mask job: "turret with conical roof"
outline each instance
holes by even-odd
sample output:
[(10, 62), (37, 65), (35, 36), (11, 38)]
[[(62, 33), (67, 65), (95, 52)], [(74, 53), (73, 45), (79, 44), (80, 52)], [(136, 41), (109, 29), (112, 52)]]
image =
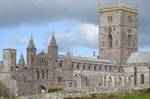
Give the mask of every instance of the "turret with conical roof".
[(21, 54), (18, 65), (20, 66), (18, 67), (25, 67), (25, 61), (23, 55)]
[(54, 32), (53, 31), (52, 36), (50, 43), (48, 47), (48, 53), (50, 58), (57, 58), (58, 54), (58, 47), (56, 41)]
[(29, 67), (33, 66), (35, 60), (36, 54), (36, 49), (33, 39), (32, 34), (31, 36), (28, 47), (27, 48), (27, 66)]

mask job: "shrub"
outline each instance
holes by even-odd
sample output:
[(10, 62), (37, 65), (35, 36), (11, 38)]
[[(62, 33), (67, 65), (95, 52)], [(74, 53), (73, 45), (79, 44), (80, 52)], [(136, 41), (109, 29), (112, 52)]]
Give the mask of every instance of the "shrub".
[(50, 88), (49, 90), (48, 88), (48, 93), (52, 93), (59, 92), (63, 92), (63, 89), (61, 88)]

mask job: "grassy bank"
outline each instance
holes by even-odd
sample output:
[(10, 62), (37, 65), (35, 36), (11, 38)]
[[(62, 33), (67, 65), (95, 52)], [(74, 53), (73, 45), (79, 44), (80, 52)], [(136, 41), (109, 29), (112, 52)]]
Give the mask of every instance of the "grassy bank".
[(91, 94), (85, 97), (73, 97), (75, 98), (68, 97), (63, 99), (150, 99), (150, 87), (149, 89), (145, 89), (136, 91), (132, 91), (124, 93), (113, 93), (105, 94), (107, 93), (103, 94)]

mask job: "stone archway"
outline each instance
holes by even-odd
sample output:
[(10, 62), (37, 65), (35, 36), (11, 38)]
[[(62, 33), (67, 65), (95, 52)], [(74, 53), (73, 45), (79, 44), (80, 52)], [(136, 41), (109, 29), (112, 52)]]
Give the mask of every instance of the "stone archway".
[(108, 80), (108, 86), (113, 86), (113, 84), (112, 77), (109, 77)]
[(131, 85), (131, 78), (129, 76), (127, 79), (127, 86)]
[(118, 86), (122, 86), (123, 84), (122, 78), (119, 76), (118, 81)]
[(38, 89), (39, 93), (45, 93), (46, 92), (46, 88), (42, 85), (40, 85)]
[(73, 79), (74, 83), (74, 87), (79, 87), (80, 85), (80, 76), (76, 74), (74, 77), (74, 81)]

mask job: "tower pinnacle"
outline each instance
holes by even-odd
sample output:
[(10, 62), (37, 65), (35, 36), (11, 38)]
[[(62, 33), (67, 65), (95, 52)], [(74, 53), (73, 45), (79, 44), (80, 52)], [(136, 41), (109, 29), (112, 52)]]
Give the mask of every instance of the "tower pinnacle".
[(58, 47), (56, 41), (54, 32), (52, 32), (52, 36), (49, 46), (54, 47)]
[(21, 54), (19, 61), (19, 66), (25, 66), (25, 61), (23, 55)]
[(35, 47), (33, 39), (32, 34), (31, 35), (30, 41), (28, 47), (28, 48), (35, 49), (37, 48)]

